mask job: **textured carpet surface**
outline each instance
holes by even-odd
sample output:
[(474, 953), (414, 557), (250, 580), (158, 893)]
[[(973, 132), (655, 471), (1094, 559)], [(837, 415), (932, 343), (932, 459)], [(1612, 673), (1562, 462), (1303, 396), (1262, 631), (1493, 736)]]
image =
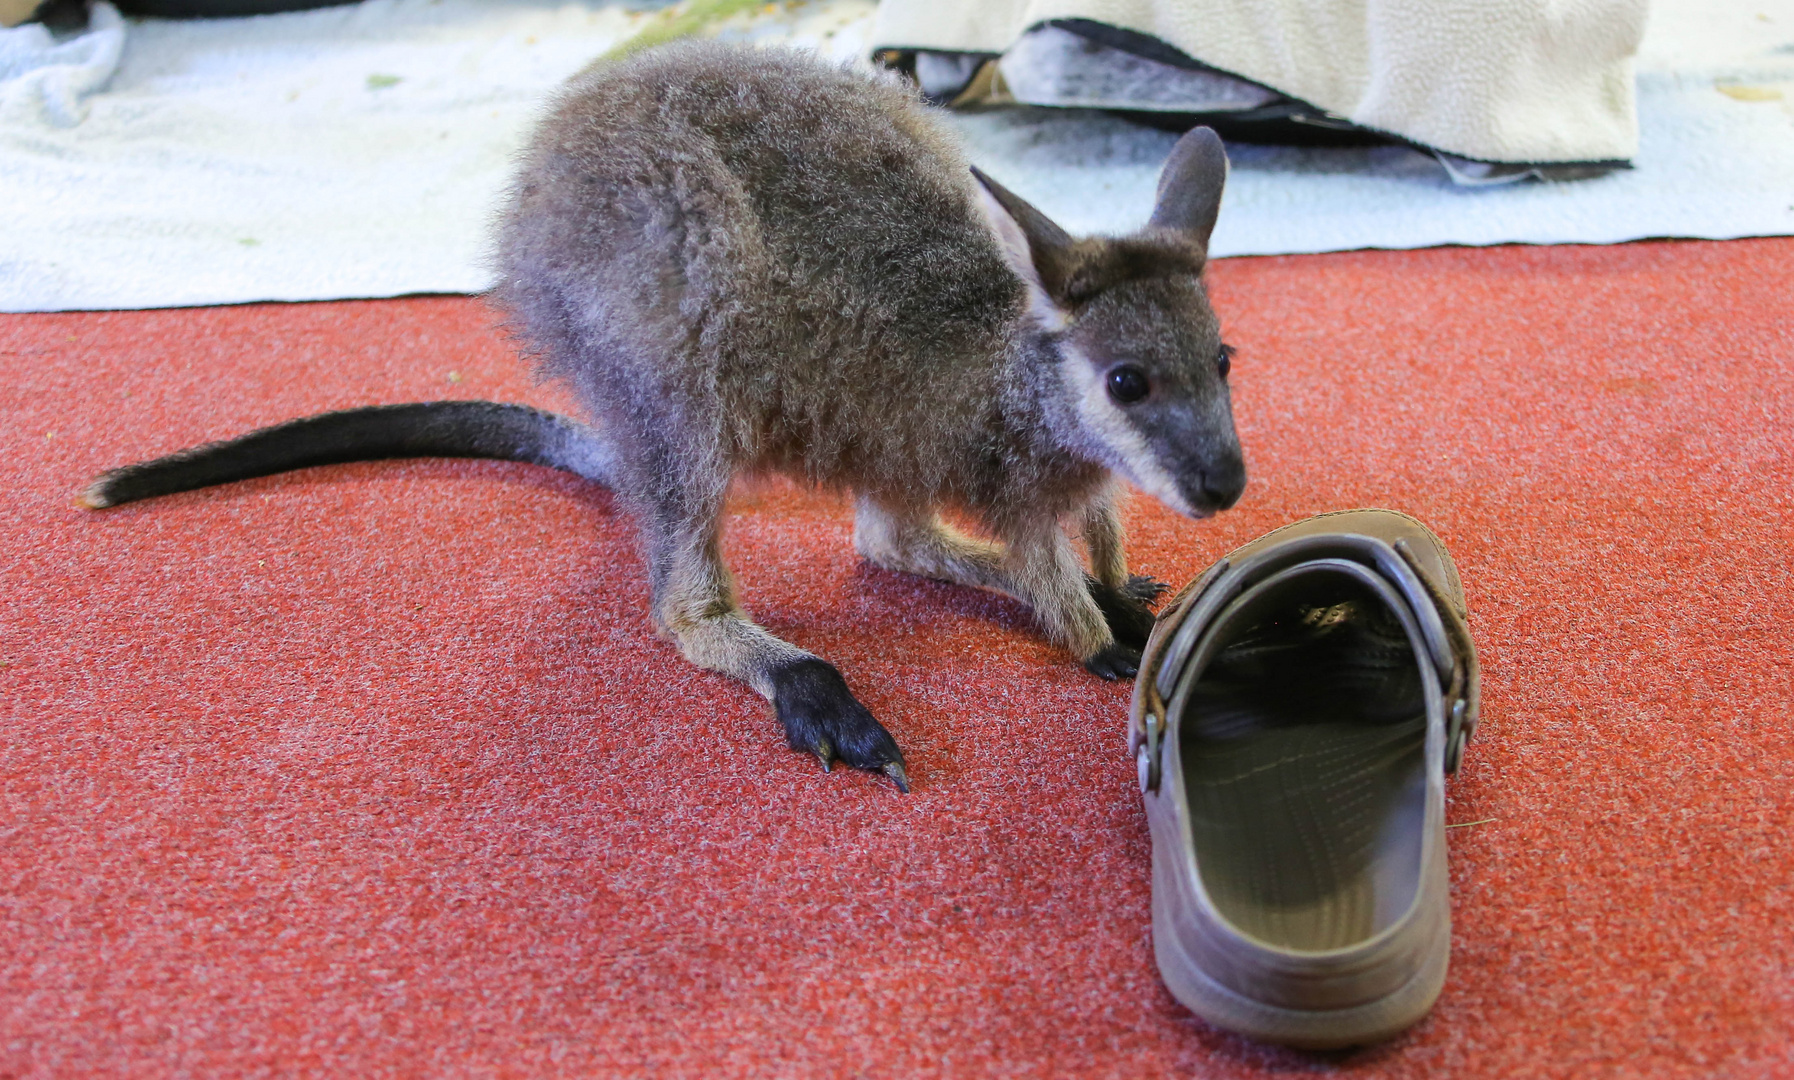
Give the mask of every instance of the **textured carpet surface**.
[(1019, 1076), (1794, 1076), (1794, 688), (1787, 628), (1794, 515), (1794, 334), (1786, 290), (1794, 240), (1614, 247), (1381, 252), (1226, 261), (1211, 271), (1216, 303), (1238, 348), (1236, 404), (1254, 478), (1239, 509), (1199, 524), (1139, 501), (1130, 512), (1136, 567), (1181, 584), (1232, 545), (1312, 511), (1374, 503), (1417, 513), (1448, 541), (1463, 571), (1486, 669), (1485, 726), (1450, 794), (1451, 831), (1455, 940), (1450, 981), (1431, 1018), (1389, 1045), (1333, 1058), (1256, 1046), (1189, 1018), (1159, 985), (1149, 946), (1148, 839), (1122, 732), (1127, 687), (1097, 682), (1039, 639), (1008, 600), (868, 569), (852, 554), (845, 500), (774, 483), (737, 499), (728, 543), (750, 610), (775, 631), (832, 659), (905, 747), (918, 791), (906, 799), (866, 774), (827, 774), (783, 747), (767, 705), (742, 686), (690, 668), (649, 632), (634, 532), (604, 491), (544, 470), (495, 463), (399, 462), (324, 468), (90, 515), (72, 497), (98, 469), (326, 407), (455, 395), (565, 404), (529, 381), (479, 301), (460, 298), (0, 317), (0, 1076)]

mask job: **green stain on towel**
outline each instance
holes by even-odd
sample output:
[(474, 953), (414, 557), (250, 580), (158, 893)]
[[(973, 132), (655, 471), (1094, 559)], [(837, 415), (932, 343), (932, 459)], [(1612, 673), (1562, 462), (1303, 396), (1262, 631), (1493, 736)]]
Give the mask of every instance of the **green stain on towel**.
[(600, 56), (596, 62), (618, 60), (648, 48), (697, 33), (710, 25), (740, 13), (767, 6), (765, 0), (688, 0), (688, 2), (665, 10), (654, 16), (645, 28)]
[(368, 89), (373, 90), (383, 89), (396, 85), (402, 81), (402, 77), (388, 74), (371, 74), (367, 77), (366, 84)]

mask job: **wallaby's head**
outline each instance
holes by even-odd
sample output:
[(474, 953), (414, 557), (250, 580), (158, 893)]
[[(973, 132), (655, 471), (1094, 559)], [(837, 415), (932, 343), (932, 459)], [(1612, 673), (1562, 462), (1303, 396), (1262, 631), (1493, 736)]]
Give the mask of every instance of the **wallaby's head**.
[(1031, 312), (1054, 345), (1054, 371), (1041, 373), (1042, 401), (1057, 436), (1070, 447), (1106, 465), (1177, 511), (1198, 518), (1232, 506), (1242, 493), (1247, 476), (1233, 420), (1227, 378), (1230, 361), (1201, 276), (1227, 173), (1227, 159), (1220, 139), (1209, 128), (1196, 128), (1177, 142), (1162, 172), (1153, 214), (1147, 227), (1127, 237), (1075, 239), (1030, 204), (979, 173), (983, 209), (995, 227), (1006, 258), (1029, 288)]

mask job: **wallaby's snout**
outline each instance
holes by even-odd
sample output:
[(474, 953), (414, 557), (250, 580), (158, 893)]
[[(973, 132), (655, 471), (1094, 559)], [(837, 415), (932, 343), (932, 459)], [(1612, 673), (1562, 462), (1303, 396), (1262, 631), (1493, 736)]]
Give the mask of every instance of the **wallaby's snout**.
[(1238, 502), (1246, 487), (1247, 475), (1243, 457), (1236, 439), (1230, 449), (1211, 458), (1200, 471), (1191, 496), (1191, 502), (1201, 516), (1229, 509)]
[(1247, 472), (1231, 409), (1231, 394), (1224, 377), (1233, 350), (1222, 344), (1216, 366), (1220, 374), (1217, 384), (1195, 408), (1197, 417), (1187, 424), (1174, 426), (1154, 441), (1171, 463), (1193, 516), (1205, 517), (1232, 507), (1241, 497), (1247, 484)]
[(1205, 471), (1201, 489), (1215, 511), (1230, 509), (1243, 494), (1246, 484), (1246, 472), (1243, 457), (1236, 451), (1229, 459), (1219, 464), (1212, 471)]
[(1176, 484), (1183, 504), (1161, 499), (1174, 509), (1194, 518), (1204, 518), (1235, 506), (1248, 484), (1244, 457), (1229, 413), (1224, 402), (1207, 423), (1198, 422), (1186, 425), (1173, 425), (1167, 430), (1155, 433), (1148, 443)]

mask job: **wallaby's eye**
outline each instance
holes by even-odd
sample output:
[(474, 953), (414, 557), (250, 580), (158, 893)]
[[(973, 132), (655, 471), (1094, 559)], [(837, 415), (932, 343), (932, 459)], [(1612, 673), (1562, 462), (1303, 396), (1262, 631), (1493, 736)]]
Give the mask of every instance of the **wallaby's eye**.
[(1112, 368), (1107, 374), (1107, 385), (1109, 394), (1119, 403), (1130, 404), (1138, 401), (1147, 396), (1150, 391), (1150, 384), (1144, 372), (1134, 365), (1124, 364)]
[(1232, 346), (1221, 344), (1216, 361), (1219, 375), (1223, 380), (1228, 377), (1231, 367), (1231, 359), (1235, 351)]

